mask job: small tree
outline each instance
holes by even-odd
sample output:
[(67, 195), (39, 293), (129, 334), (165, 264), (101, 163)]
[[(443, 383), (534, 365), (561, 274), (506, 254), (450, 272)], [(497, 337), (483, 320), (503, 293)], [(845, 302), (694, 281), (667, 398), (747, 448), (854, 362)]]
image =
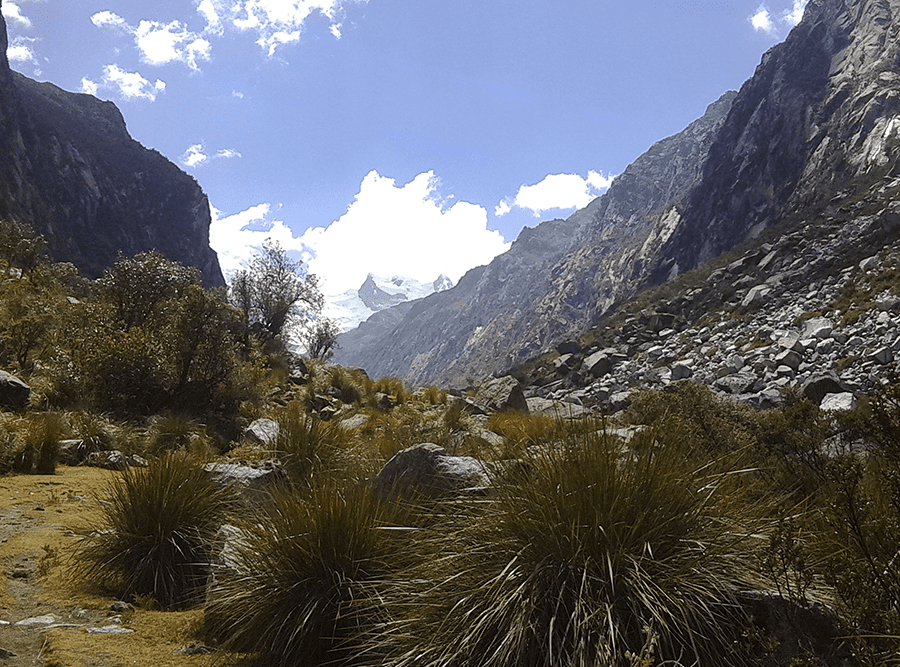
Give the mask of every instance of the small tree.
[(251, 262), (249, 268), (237, 272), (231, 282), (229, 293), (232, 304), (243, 311), (248, 325), (258, 325), (266, 337), (271, 339), (281, 334), (291, 319), (303, 325), (314, 319), (322, 309), (324, 302), (316, 276), (305, 271), (302, 262), (291, 259), (280, 243), (271, 239), (265, 239), (260, 251)]
[(336, 340), (340, 330), (339, 326), (334, 320), (323, 318), (313, 323), (304, 333), (302, 341), (310, 358), (325, 360), (329, 359), (334, 353), (338, 346)]

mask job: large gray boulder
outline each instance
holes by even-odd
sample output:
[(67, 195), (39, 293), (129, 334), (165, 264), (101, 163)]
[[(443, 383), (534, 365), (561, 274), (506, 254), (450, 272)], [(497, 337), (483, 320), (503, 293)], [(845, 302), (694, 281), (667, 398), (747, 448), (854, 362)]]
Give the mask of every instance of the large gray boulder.
[(5, 371), (0, 370), (0, 408), (14, 411), (24, 409), (30, 401), (31, 391), (30, 387), (23, 381), (17, 377)]
[(376, 491), (385, 496), (395, 494), (407, 496), (416, 495), (431, 498), (437, 498), (459, 494), (483, 493), (489, 483), (489, 478), (482, 462), (471, 457), (449, 455), (442, 447), (432, 443), (422, 443), (402, 450), (389, 460), (373, 481), (373, 485)]
[(846, 388), (842, 386), (839, 377), (832, 371), (825, 371), (827, 372), (814, 373), (801, 384), (801, 391), (804, 396), (816, 405), (820, 405), (824, 397), (829, 394), (837, 394), (845, 392)]
[(287, 476), (285, 472), (273, 462), (269, 461), (257, 467), (234, 463), (216, 462), (207, 463), (204, 468), (212, 477), (217, 485), (230, 488), (239, 496), (250, 502), (261, 502), (266, 500), (275, 485), (286, 480)]
[(529, 409), (521, 386), (518, 380), (510, 375), (490, 380), (479, 389), (474, 399), (475, 403), (489, 412), (517, 411), (527, 413)]

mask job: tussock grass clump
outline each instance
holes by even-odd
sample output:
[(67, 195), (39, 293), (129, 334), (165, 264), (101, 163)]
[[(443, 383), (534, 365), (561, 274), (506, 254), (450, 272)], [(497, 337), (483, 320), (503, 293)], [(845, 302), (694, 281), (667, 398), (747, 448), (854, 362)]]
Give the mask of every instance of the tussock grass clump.
[(77, 563), (86, 580), (111, 589), (122, 599), (151, 595), (164, 609), (183, 608), (195, 603), (208, 575), (211, 544), (231, 499), (230, 491), (216, 485), (197, 460), (182, 453), (166, 453), (147, 468), (128, 468), (110, 486), (102, 507), (103, 522), (99, 529), (84, 532), (76, 556)]
[(25, 440), (25, 450), (32, 459), (30, 469), (22, 469), (23, 472), (33, 472), (37, 474), (54, 474), (59, 454), (59, 442), (67, 437), (69, 431), (69, 427), (61, 413), (49, 412), (37, 415), (31, 419), (26, 431)]
[(413, 590), (399, 594), (390, 607), (396, 620), (382, 627), (393, 667), (471, 665), (486, 667), (609, 666), (643, 664), (741, 664), (741, 656), (732, 653), (745, 623), (734, 597), (735, 591), (755, 587), (756, 526), (752, 510), (739, 495), (738, 475), (715, 474), (658, 445), (629, 455), (595, 423), (587, 422), (570, 431), (562, 446), (537, 448), (496, 476), (493, 498), (473, 505), (467, 515), (429, 533), (432, 556), (409, 579)]
[(544, 415), (528, 414), (517, 412), (492, 413), (486, 424), (486, 428), (506, 438), (506, 451), (514, 455), (528, 447), (543, 443), (552, 442), (560, 437), (565, 426), (562, 421)]
[(411, 392), (407, 389), (402, 381), (396, 377), (383, 377), (374, 382), (372, 389), (372, 394), (377, 394), (379, 393), (387, 395), (395, 404), (401, 405), (407, 402), (412, 396)]
[(379, 590), (403, 560), (407, 531), (391, 529), (404, 525), (401, 510), (372, 493), (368, 486), (328, 482), (301, 496), (277, 490), (263, 518), (244, 526), (235, 559), (235, 575), (224, 579), (211, 593), (206, 615), (206, 632), (227, 650), (255, 656), (254, 665), (348, 665), (369, 650), (367, 636), (381, 614)]
[(200, 456), (208, 456), (214, 454), (214, 448), (204, 426), (198, 421), (186, 416), (170, 412), (151, 417), (148, 421), (148, 427), (146, 445), (147, 453), (155, 456), (167, 451), (185, 450)]
[(434, 386), (427, 386), (421, 389), (421, 394), (426, 404), (434, 406), (439, 405), (446, 405), (448, 399), (447, 397), (447, 393), (439, 388)]
[(301, 403), (294, 400), (275, 416), (280, 429), (274, 447), (276, 456), (280, 459), (292, 483), (296, 485), (307, 485), (314, 475), (334, 472), (340, 468), (340, 463), (349, 441), (349, 435), (334, 422), (327, 422), (305, 412)]

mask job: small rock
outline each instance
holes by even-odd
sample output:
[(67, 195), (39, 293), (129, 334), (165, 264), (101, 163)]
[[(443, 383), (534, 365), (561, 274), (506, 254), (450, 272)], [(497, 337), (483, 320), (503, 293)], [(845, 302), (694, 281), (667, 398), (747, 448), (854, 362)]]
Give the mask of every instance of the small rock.
[(18, 627), (35, 627), (52, 625), (58, 623), (59, 619), (53, 614), (48, 614), (40, 616), (27, 618), (13, 624)]
[(244, 437), (252, 442), (266, 446), (272, 445), (278, 436), (279, 428), (277, 422), (269, 419), (257, 419), (244, 431)]
[(673, 364), (671, 368), (671, 380), (675, 381), (689, 378), (693, 375), (693, 371), (690, 365), (681, 362)]
[(202, 655), (214, 653), (216, 649), (194, 642), (190, 642), (184, 646), (175, 649), (174, 653), (188, 655)]
[(89, 627), (85, 629), (86, 632), (92, 634), (129, 634), (134, 632), (134, 630), (123, 627), (119, 625), (106, 625), (108, 626), (96, 627)]
[(490, 411), (498, 412), (509, 411), (528, 412), (528, 407), (520, 382), (513, 377), (508, 375), (503, 377), (492, 379), (479, 389), (475, 398), (474, 402)]
[(823, 411), (838, 412), (854, 410), (857, 406), (858, 402), (854, 394), (849, 392), (836, 393), (828, 394), (823, 397), (820, 407)]
[(890, 347), (884, 346), (875, 350), (869, 355), (869, 359), (879, 364), (884, 365), (891, 363), (893, 360), (893, 352)]
[(105, 451), (91, 452), (86, 459), (85, 464), (90, 467), (96, 467), (109, 470), (124, 470), (128, 467), (128, 463), (127, 459), (123, 453), (117, 450)]
[(375, 488), (383, 495), (399, 492), (404, 495), (411, 492), (434, 498), (475, 489), (485, 489), (490, 483), (483, 463), (471, 457), (449, 455), (442, 447), (432, 443), (422, 443), (402, 450), (389, 460), (373, 481)]
[(0, 407), (15, 411), (27, 407), (31, 396), (31, 389), (27, 384), (17, 377), (5, 371), (0, 370)]

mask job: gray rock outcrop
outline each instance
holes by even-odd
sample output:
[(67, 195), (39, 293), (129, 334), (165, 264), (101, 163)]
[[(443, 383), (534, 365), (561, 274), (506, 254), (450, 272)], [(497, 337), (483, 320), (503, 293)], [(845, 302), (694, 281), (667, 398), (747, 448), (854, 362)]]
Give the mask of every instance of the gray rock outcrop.
[(422, 443), (402, 450), (389, 460), (373, 481), (373, 485), (376, 491), (385, 496), (394, 494), (405, 495), (413, 495), (436, 498), (462, 493), (481, 493), (490, 483), (483, 463), (471, 457), (449, 455), (441, 446), (430, 443)]

